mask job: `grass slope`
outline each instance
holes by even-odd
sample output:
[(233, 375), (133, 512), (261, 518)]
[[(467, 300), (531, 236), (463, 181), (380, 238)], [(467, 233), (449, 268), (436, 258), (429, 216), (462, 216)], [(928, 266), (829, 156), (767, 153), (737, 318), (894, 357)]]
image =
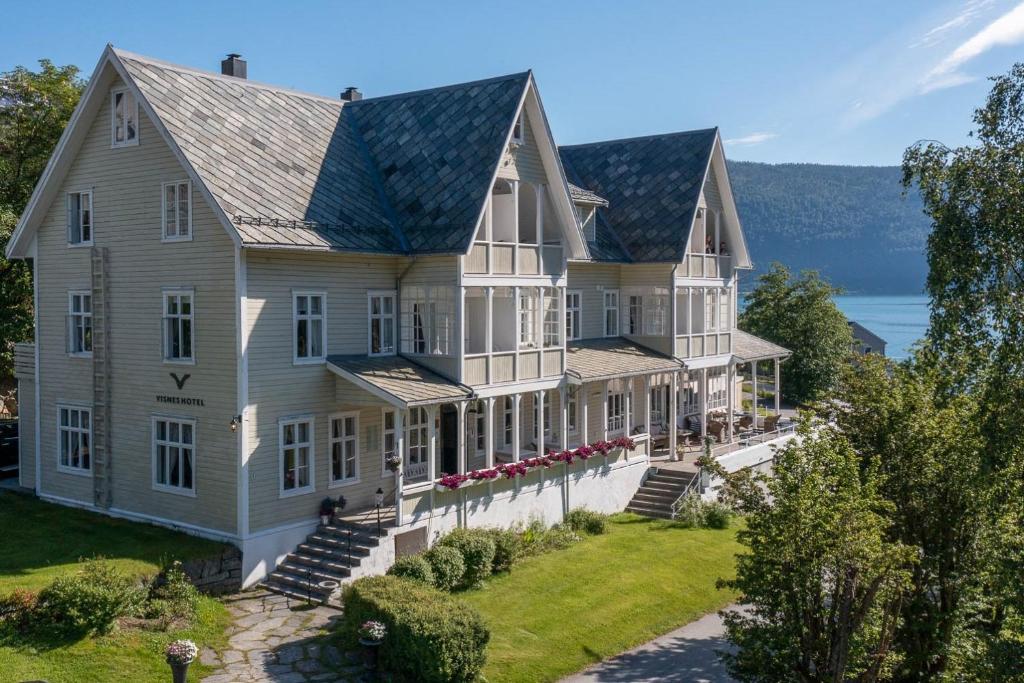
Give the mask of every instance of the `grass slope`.
[[(18, 588), (39, 590), (59, 574), (75, 571), (78, 558), (104, 556), (126, 571), (140, 576), (155, 574), (163, 562), (212, 555), (220, 552), (222, 545), (149, 525), (117, 520), (89, 512), (46, 503), (28, 497), (0, 491), (0, 526), (4, 536), (3, 551), (0, 555), (0, 595)], [(202, 598), (197, 623), (189, 630), (171, 633), (131, 631), (115, 632), (103, 638), (88, 638), (73, 642), (47, 638), (27, 643), (12, 639), (0, 629), (0, 680), (46, 679), (51, 683), (127, 681), (141, 682), (169, 680), (170, 674), (162, 653), (166, 644), (177, 638), (189, 638), (216, 649), (224, 647), (230, 618), (222, 604), (210, 598)], [(189, 681), (198, 680), (207, 670), (196, 662), (190, 669)]]
[(605, 535), (588, 538), (568, 549), (530, 558), (517, 565), (511, 573), (490, 579), (483, 589), (462, 594), (462, 599), (476, 607), (485, 617), (493, 633), (484, 674), (488, 681), (552, 681), (649, 640), (730, 603), (736, 597), (731, 592), (715, 589), (716, 580), (734, 574), (734, 555), (741, 549), (735, 539), (735, 529), (721, 530), (684, 529), (670, 523), (624, 514), (613, 517)]

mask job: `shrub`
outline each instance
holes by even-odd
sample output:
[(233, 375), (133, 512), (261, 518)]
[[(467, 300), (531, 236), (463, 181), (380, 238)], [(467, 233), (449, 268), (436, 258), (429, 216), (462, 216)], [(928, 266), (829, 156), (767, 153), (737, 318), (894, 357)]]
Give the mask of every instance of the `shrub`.
[(518, 561), (522, 554), (522, 539), (520, 533), (514, 529), (489, 528), (485, 530), (494, 542), (495, 552), (492, 567), (492, 572), (497, 573), (511, 570), (512, 566)]
[(707, 502), (697, 495), (687, 495), (675, 504), (675, 522), (685, 527), (722, 529), (727, 528), (734, 512), (726, 505), (717, 501)]
[(92, 632), (105, 633), (111, 630), (117, 618), (139, 614), (145, 602), (147, 589), (131, 577), (120, 572), (111, 564), (101, 559), (86, 561), (76, 573), (58, 577), (39, 593), (40, 613), (43, 618), (57, 628), (70, 631), (88, 633)]
[(533, 520), (522, 533), (522, 555), (531, 556), (566, 548), (580, 540), (579, 535), (566, 525), (556, 525), (548, 529), (541, 520)]
[(586, 533), (592, 535), (599, 535), (605, 533), (607, 516), (584, 508), (576, 508), (568, 513), (565, 517), (564, 524), (577, 533)]
[(454, 547), (436, 545), (424, 555), (433, 573), (435, 587), (444, 591), (451, 591), (462, 583), (465, 572), (465, 562), (461, 553)]
[(460, 586), (464, 588), (469, 588), (479, 586), (485, 578), (491, 574), (495, 555), (495, 543), (490, 534), (485, 529), (456, 529), (440, 539), (437, 544), (454, 548), (461, 553), (465, 566), (465, 571)]
[(38, 595), (34, 592), (22, 589), (18, 589), (0, 598), (0, 622), (7, 623), (16, 631), (22, 633), (27, 631), (34, 625), (38, 603)]
[(429, 585), (435, 585), (435, 580), (434, 573), (430, 564), (423, 555), (412, 555), (398, 558), (394, 564), (388, 569), (387, 573), (391, 575), (403, 577), (419, 581)]
[(150, 599), (145, 609), (145, 617), (163, 619), (167, 621), (183, 620), (192, 621), (195, 617), (199, 602), (199, 593), (186, 574), (182, 571), (180, 562), (175, 562), (160, 575), (154, 583), (150, 591)]
[(733, 510), (728, 506), (718, 501), (714, 501), (706, 504), (705, 511), (705, 526), (714, 529), (724, 529), (728, 527), (734, 514)]
[(490, 635), (481, 615), (470, 606), (447, 594), (420, 582), (397, 576), (378, 576), (359, 579), (345, 588), (342, 595), (343, 614), (340, 626), (347, 642), (354, 645), (360, 625), (369, 620), (382, 621), (386, 627), (386, 635), (379, 651), (381, 667), (401, 678), (429, 683), (473, 681), (478, 677), (485, 661), (485, 651)]

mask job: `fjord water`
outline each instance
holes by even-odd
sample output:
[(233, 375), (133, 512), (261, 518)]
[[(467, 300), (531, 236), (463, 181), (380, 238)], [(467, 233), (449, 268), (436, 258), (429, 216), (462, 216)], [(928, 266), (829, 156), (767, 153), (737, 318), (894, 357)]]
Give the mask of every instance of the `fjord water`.
[(886, 355), (895, 359), (902, 359), (907, 357), (913, 344), (925, 335), (928, 324), (928, 298), (924, 296), (913, 296), (894, 295), (890, 296), (843, 296), (835, 297), (835, 303), (848, 319), (859, 323), (883, 339), (887, 342)]

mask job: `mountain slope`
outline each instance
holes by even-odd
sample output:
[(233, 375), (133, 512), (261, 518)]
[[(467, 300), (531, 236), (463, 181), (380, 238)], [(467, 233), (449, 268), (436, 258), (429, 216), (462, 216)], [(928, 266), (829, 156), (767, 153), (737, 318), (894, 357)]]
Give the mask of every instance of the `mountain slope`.
[(773, 261), (780, 261), (794, 270), (815, 268), (852, 294), (921, 294), (927, 272), (925, 245), (930, 224), (922, 212), (920, 199), (914, 192), (903, 197), (899, 167), (870, 167), (804, 164), (770, 164), (730, 161), (729, 172), (743, 227), (755, 262), (755, 274), (744, 277), (743, 288), (752, 287), (752, 280)]

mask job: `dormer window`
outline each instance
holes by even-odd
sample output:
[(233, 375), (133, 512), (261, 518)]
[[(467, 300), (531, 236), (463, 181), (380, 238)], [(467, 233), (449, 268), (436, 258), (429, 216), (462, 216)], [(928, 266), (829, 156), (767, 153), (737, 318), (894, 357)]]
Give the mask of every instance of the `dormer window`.
[(515, 122), (513, 129), (511, 141), (512, 144), (520, 145), (524, 143), (523, 118), (521, 112)]
[(124, 147), (138, 144), (138, 104), (133, 94), (127, 89), (118, 89), (111, 92), (111, 115), (112, 147)]

